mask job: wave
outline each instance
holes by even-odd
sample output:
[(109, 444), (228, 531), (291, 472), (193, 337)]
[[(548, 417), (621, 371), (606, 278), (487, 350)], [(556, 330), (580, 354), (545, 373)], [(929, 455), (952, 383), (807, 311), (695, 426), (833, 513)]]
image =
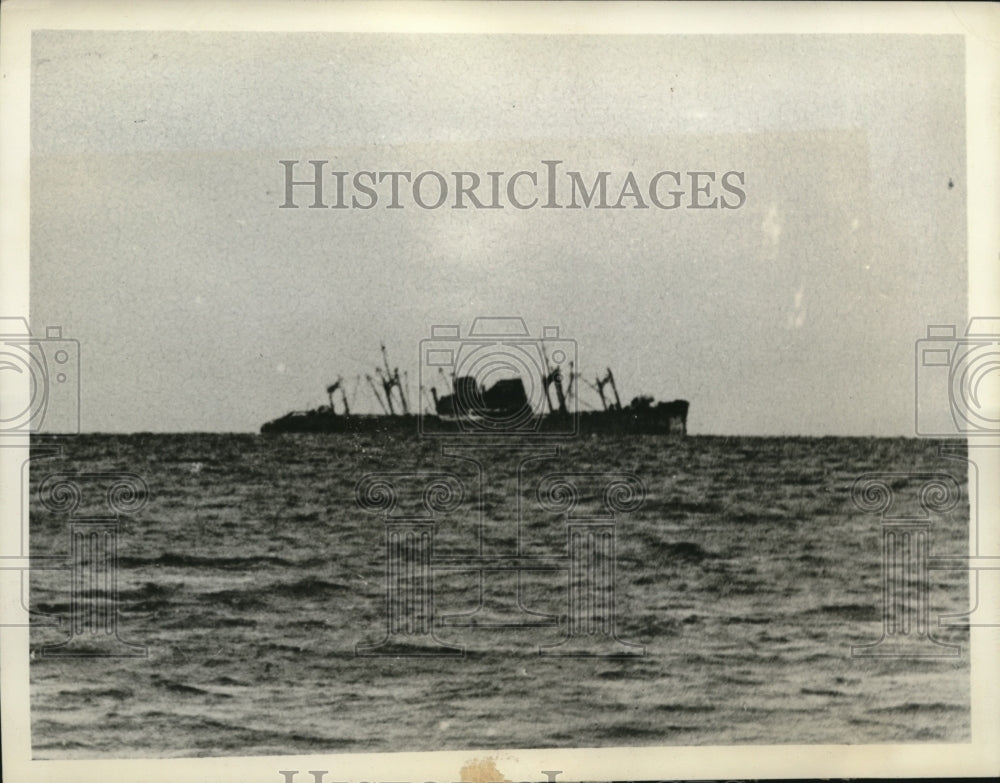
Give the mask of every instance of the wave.
[(134, 692), (131, 688), (123, 687), (96, 687), (94, 688), (70, 689), (60, 690), (56, 696), (60, 699), (67, 699), (71, 700), (78, 699), (86, 701), (102, 698), (112, 698), (120, 700), (131, 698), (134, 696)]
[(244, 557), (203, 556), (180, 553), (167, 552), (152, 558), (128, 556), (118, 558), (119, 566), (126, 568), (160, 567), (181, 568), (198, 568), (236, 570), (243, 570), (261, 567), (293, 567), (299, 564), (283, 558), (267, 555)]
[(276, 593), (290, 597), (312, 597), (323, 594), (332, 593), (339, 593), (353, 590), (352, 586), (339, 582), (329, 581), (313, 576), (308, 576), (293, 582), (272, 584), (268, 586), (268, 592), (272, 594)]
[(695, 542), (681, 541), (680, 542), (664, 543), (655, 546), (654, 554), (668, 557), (672, 561), (678, 561), (690, 563), (699, 563), (711, 559), (718, 559), (721, 555), (707, 550)]
[(871, 621), (877, 621), (880, 616), (880, 611), (878, 606), (874, 604), (848, 603), (835, 603), (833, 604), (825, 604), (798, 612), (797, 615), (809, 617), (821, 616), (827, 619), (834, 619), (858, 622)]

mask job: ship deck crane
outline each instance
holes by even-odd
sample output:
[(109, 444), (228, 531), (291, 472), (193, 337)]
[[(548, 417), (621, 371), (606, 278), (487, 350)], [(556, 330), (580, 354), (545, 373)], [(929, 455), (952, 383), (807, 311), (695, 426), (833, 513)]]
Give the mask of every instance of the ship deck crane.
[[(605, 378), (596, 378), (596, 385), (591, 388), (595, 388), (600, 396), (604, 410), (621, 410), (622, 408), (619, 395), (611, 368), (607, 368)], [(604, 394), (604, 386), (610, 384), (614, 394), (615, 402), (613, 406), (609, 406)]]
[(563, 389), (561, 368), (557, 366), (553, 369), (549, 362), (548, 356), (543, 345), (542, 353), (545, 364), (546, 374), (543, 380), (543, 386), (545, 397), (550, 413), (556, 413), (548, 391), (550, 385), (554, 385), (556, 390), (556, 395), (560, 414), (567, 414), (566, 397)]
[[(423, 407), (424, 410), (427, 415), (433, 415), (435, 412), (436, 400), (432, 399), (429, 404), (427, 390), (425, 386), (421, 385), (419, 388), (419, 395), (420, 403)], [(436, 390), (432, 388), (433, 396), (436, 396)]]
[(383, 389), (386, 401), (388, 405), (388, 413), (391, 415), (395, 415), (395, 407), (394, 407), (392, 394), (393, 382), (391, 378), (385, 375), (380, 367), (376, 367), (375, 370)]
[(331, 411), (335, 413), (335, 407), (333, 398), (333, 394), (339, 389), (341, 393), (342, 400), (344, 408), (344, 415), (350, 415), (350, 409), (342, 376), (338, 376), (337, 380), (327, 388), (327, 392)]
[(568, 399), (575, 410), (577, 406), (574, 401), (575, 380), (576, 380), (579, 374), (575, 372), (574, 363), (571, 359), (569, 363), (569, 379), (566, 392), (567, 399)]

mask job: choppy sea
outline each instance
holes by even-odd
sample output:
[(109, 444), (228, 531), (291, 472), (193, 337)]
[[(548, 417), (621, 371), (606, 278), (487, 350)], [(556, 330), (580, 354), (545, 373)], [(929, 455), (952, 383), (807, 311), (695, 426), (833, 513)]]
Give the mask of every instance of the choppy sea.
[[(65, 568), (31, 573), (30, 605), (41, 621), (32, 628), (31, 696), (32, 742), (36, 758), (174, 757), (414, 750), (734, 744), (963, 742), (970, 737), (970, 680), (967, 630), (938, 626), (938, 617), (969, 608), (968, 574), (935, 570), (899, 601), (918, 602), (923, 591), (935, 641), (960, 647), (956, 657), (858, 657), (851, 648), (884, 636), (883, 533), (880, 514), (857, 507), (850, 488), (862, 473), (887, 472), (897, 511), (914, 516), (923, 474), (954, 476), (963, 494), (954, 510), (930, 515), (929, 557), (966, 554), (969, 519), (965, 462), (943, 457), (937, 443), (910, 439), (829, 438), (605, 437), (526, 447), (452, 447), (414, 438), (312, 435), (83, 435), (60, 441), (61, 452), (31, 462), (31, 554), (65, 558)], [(145, 506), (110, 523), (117, 548), (117, 614), (103, 620), (143, 655), (82, 657), (53, 654), (67, 640), (88, 651), (87, 601), (115, 606), (112, 582), (83, 596), (88, 556), (73, 552), (71, 518), (38, 500), (47, 476), (88, 473), (76, 518), (110, 516), (99, 483), (122, 472), (140, 477), (149, 490)], [(433, 592), (387, 600), (388, 561), (409, 545), (409, 568), (432, 574)], [(620, 474), (639, 478), (644, 501), (635, 511), (610, 509), (603, 489)], [(443, 655), (359, 654), (394, 630)], [(579, 625), (579, 580), (598, 579), (606, 586), (597, 623)], [(603, 530), (603, 551), (572, 560), (568, 525)], [(567, 512), (566, 495), (538, 493), (553, 474), (572, 476), (576, 502)], [(539, 654), (570, 637), (592, 655)], [(423, 490), (443, 475), (461, 490), (430, 498)], [(357, 504), (356, 485), (367, 476), (376, 485), (367, 509)], [(395, 486), (395, 506), (378, 506), (385, 481)], [(392, 530), (410, 535), (394, 550), (385, 543)]]

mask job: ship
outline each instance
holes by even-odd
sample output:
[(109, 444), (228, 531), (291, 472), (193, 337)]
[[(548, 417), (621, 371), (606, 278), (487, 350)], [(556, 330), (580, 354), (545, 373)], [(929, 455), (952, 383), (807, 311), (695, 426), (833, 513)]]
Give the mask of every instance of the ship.
[[(568, 369), (553, 365), (543, 350), (538, 364), (539, 372), (499, 378), (486, 385), (472, 375), (440, 373), (441, 387), (420, 385), (420, 410), (413, 411), (398, 367), (391, 370), (385, 344), (381, 345), (383, 366), (374, 368), (377, 379), (368, 373), (364, 378), (382, 413), (352, 413), (345, 380), (342, 375), (326, 388), (328, 403), (312, 409), (291, 412), (262, 424), (260, 432), (266, 435), (286, 433), (326, 433), (446, 436), (477, 435), (487, 436), (536, 435), (572, 437), (591, 434), (687, 436), (688, 400), (657, 401), (651, 396), (639, 395), (623, 406), (613, 372), (608, 367), (590, 383), (568, 361)], [(584, 403), (578, 395), (581, 382), (592, 388), (602, 407), (580, 410)], [(362, 378), (355, 378), (355, 395)]]

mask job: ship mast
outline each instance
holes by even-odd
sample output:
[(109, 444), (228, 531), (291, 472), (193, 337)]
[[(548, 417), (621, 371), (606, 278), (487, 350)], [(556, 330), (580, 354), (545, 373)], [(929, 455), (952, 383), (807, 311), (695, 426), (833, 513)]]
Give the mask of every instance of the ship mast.
[(366, 374), (365, 377), (375, 397), (383, 411), (388, 415), (389, 412), (376, 387), (373, 379), (370, 374)]
[(384, 376), (381, 368), (375, 368), (378, 374), (382, 383), (391, 414), (395, 413), (392, 397), (392, 389), (396, 387), (399, 397), (404, 416), (409, 413), (408, 405), (403, 385), (400, 378), (399, 368), (391, 369), (388, 360), (386, 347), (383, 341), (380, 344), (384, 367)]

